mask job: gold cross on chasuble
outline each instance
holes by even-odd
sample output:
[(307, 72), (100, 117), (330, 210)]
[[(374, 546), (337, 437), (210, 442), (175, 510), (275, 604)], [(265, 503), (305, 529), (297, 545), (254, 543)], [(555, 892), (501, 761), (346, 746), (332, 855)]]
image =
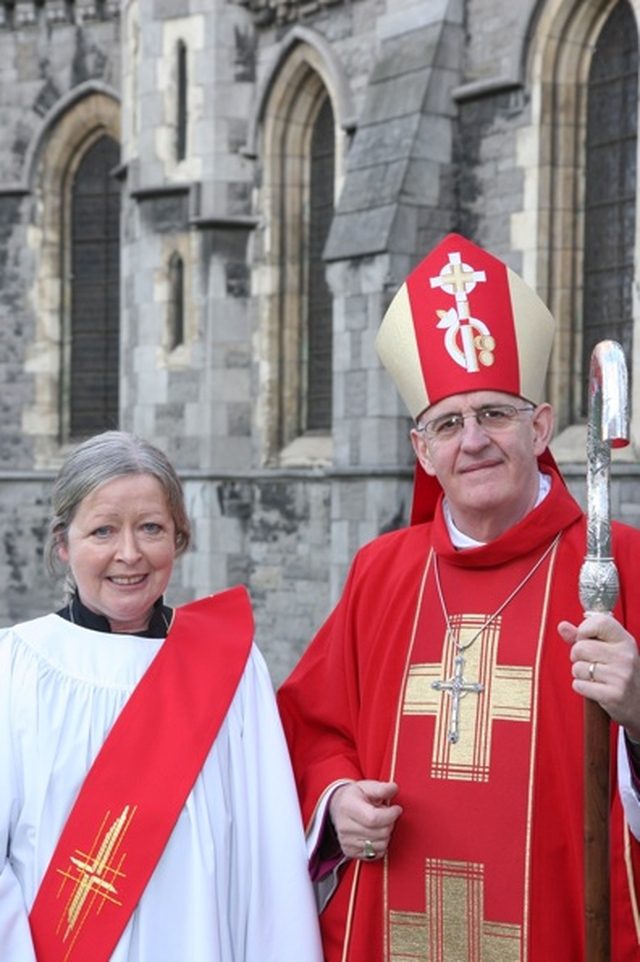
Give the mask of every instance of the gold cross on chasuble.
[(533, 672), (529, 666), (507, 666), (496, 663), (502, 620), (499, 616), (477, 636), (473, 644), (468, 644), (486, 622), (486, 615), (460, 614), (450, 618), (451, 631), (445, 631), (442, 660), (439, 664), (414, 664), (409, 669), (403, 704), (403, 715), (435, 715), (436, 721), (431, 764), (431, 775), (438, 778), (481, 781), (488, 781), (491, 753), (492, 724), (495, 719), (530, 722)]
[(485, 962), (521, 962), (521, 931), (519, 926), (486, 921), (484, 917), (484, 874), (482, 865), (471, 863), (459, 863), (427, 858), (425, 866), (425, 913), (390, 911), (390, 962), (460, 962), (470, 960)]

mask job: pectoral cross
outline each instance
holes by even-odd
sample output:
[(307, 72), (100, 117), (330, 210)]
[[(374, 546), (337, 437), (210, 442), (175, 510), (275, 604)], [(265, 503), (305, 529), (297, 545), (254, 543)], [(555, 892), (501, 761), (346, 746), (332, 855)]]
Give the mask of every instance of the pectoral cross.
[(463, 674), (466, 661), (460, 652), (455, 658), (454, 662), (455, 668), (453, 676), (447, 680), (438, 680), (431, 683), (433, 690), (447, 692), (451, 698), (451, 709), (448, 739), (450, 743), (457, 743), (459, 739), (459, 719), (460, 701), (468, 693), (479, 693), (484, 691), (484, 686), (479, 682), (466, 682)]

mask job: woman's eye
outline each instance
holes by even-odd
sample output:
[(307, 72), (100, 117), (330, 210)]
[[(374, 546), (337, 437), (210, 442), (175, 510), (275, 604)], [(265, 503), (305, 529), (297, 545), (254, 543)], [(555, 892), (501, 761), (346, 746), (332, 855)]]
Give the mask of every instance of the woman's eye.
[(98, 538), (104, 538), (108, 536), (111, 532), (111, 528), (107, 526), (102, 526), (97, 528), (93, 530), (93, 535)]
[(160, 524), (153, 522), (148, 522), (143, 526), (143, 530), (148, 534), (155, 534), (159, 533), (162, 529)]

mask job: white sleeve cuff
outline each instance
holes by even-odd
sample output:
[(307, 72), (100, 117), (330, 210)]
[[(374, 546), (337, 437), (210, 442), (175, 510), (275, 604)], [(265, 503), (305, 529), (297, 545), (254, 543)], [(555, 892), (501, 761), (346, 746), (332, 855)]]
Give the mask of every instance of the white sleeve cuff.
[(631, 832), (636, 839), (640, 841), (640, 799), (634, 786), (629, 757), (623, 728), (620, 728), (618, 736), (618, 785), (625, 815)]

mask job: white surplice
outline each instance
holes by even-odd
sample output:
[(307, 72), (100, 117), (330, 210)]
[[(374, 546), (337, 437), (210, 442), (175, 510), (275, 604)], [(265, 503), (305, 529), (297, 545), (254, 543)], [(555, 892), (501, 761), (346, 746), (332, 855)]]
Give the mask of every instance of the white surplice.
[[(227, 715), (151, 879), (114, 952), (111, 962), (320, 962), (322, 956), (297, 798), (269, 674), (255, 644)], [(27, 916), (67, 817), (90, 766), (118, 714), (164, 640), (97, 632), (74, 625), (53, 614), (0, 631), (0, 957), (3, 962), (31, 962), (35, 959)]]

